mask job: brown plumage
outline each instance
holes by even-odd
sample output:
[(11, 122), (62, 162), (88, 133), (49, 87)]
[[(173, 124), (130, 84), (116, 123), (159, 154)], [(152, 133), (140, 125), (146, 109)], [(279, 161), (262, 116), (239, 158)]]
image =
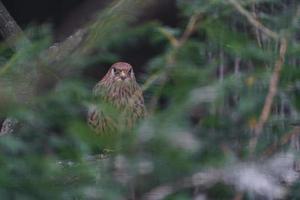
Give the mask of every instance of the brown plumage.
[(131, 65), (122, 61), (117, 63), (113, 64), (105, 76), (94, 86), (93, 93), (97, 100), (98, 105), (90, 108), (88, 115), (88, 123), (96, 133), (103, 133), (116, 131), (121, 128), (131, 128), (137, 121), (139, 119), (144, 117), (146, 112), (144, 104), (144, 100), (143, 95), (141, 89), (136, 81), (134, 73)]

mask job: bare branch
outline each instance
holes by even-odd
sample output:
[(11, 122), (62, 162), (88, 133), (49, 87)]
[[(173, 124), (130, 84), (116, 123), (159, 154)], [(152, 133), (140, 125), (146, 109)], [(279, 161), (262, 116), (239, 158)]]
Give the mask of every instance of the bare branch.
[(162, 28), (160, 30), (161, 33), (168, 39), (172, 46), (176, 49), (180, 48), (189, 38), (195, 31), (197, 26), (199, 22), (202, 17), (202, 14), (195, 14), (191, 16), (187, 25), (183, 33), (180, 38), (177, 38), (171, 33)]
[(255, 18), (252, 14), (245, 9), (235, 0), (228, 0), (228, 2), (232, 4), (240, 14), (244, 15), (251, 24), (258, 29), (268, 36), (276, 40), (280, 39), (279, 35), (275, 32), (266, 27), (262, 24), (256, 19)]
[[(261, 48), (262, 48), (262, 44), (261, 37), (259, 30), (257, 27), (254, 27), (255, 30), (254, 30), (258, 46)], [(256, 7), (255, 0), (252, 2), (251, 11), (252, 9), (252, 14), (255, 19), (257, 19)]]
[(300, 135), (300, 127), (298, 126), (294, 126), (292, 130), (286, 133), (280, 138), (279, 142), (274, 143), (269, 146), (264, 152), (262, 156), (262, 158), (266, 158), (272, 155), (277, 149), (278, 151), (278, 147), (282, 146), (290, 142), (296, 136)]
[(51, 63), (60, 61), (67, 57), (68, 56), (75, 50), (77, 49), (83, 40), (85, 35), (86, 35), (87, 31), (86, 29), (79, 29), (79, 30), (74, 33), (74, 34), (70, 36), (64, 41), (60, 43), (56, 43), (52, 45), (52, 46), (43, 53), (47, 58), (47, 62)]
[[(190, 17), (188, 24), (187, 24), (183, 33), (180, 38), (176, 38), (175, 36), (166, 31), (162, 29), (161, 30), (162, 34), (168, 39), (174, 50), (170, 52), (167, 56), (166, 65), (166, 69), (170, 68), (176, 61), (175, 57), (176, 55), (176, 51), (183, 46), (194, 32), (195, 32), (200, 20), (201, 20), (202, 16), (202, 14), (196, 13)], [(160, 80), (160, 88), (163, 88), (168, 79), (167, 74), (165, 71), (158, 74), (156, 74), (152, 76), (148, 79), (143, 87), (143, 91), (144, 90), (148, 88), (154, 83), (158, 80)], [(157, 104), (159, 95), (155, 95), (150, 101), (149, 110), (154, 110)]]
[(269, 117), (274, 98), (277, 92), (278, 88), (277, 89), (280, 76), (280, 73), (285, 60), (285, 56), (287, 49), (287, 42), (286, 38), (282, 37), (277, 33), (273, 31), (266, 27), (262, 24), (249, 12), (245, 9), (235, 0), (228, 0), (228, 2), (232, 4), (240, 14), (244, 15), (247, 19), (253, 26), (261, 31), (266, 35), (275, 40), (280, 40), (280, 48), (279, 57), (275, 64), (274, 70), (271, 77), (269, 85), (268, 93), (266, 97), (264, 105), (262, 111), (260, 115), (259, 120), (254, 129), (254, 135), (252, 139), (250, 140), (249, 145), (249, 149), (251, 153), (253, 152), (256, 146), (258, 138), (262, 131), (264, 125), (267, 121)]
[(279, 57), (275, 64), (274, 70), (271, 77), (269, 85), (268, 94), (267, 94), (263, 108), (259, 118), (259, 120), (254, 129), (254, 136), (250, 141), (249, 146), (250, 152), (253, 152), (256, 146), (258, 138), (262, 131), (264, 125), (268, 119), (269, 117), (274, 98), (277, 92), (278, 88), (277, 89), (280, 76), (280, 73), (285, 60), (285, 57), (287, 49), (287, 40), (283, 37), (280, 41), (280, 48)]
[(181, 37), (178, 41), (178, 45), (181, 46), (184, 44), (195, 31), (199, 21), (202, 17), (202, 15), (200, 14), (196, 14), (192, 16), (189, 21), (182, 36)]
[(237, 57), (235, 57), (234, 64), (234, 73), (235, 75), (239, 75), (240, 73), (240, 68), (241, 58)]

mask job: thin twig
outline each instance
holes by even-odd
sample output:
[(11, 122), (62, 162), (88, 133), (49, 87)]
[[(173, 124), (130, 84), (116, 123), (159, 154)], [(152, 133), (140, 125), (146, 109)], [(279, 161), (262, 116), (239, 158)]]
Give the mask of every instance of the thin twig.
[[(259, 30), (257, 27), (253, 27), (255, 28), (254, 32), (255, 30), (255, 34), (257, 42), (259, 47), (262, 48), (262, 43)], [(256, 7), (255, 0), (252, 4), (251, 8), (252, 10), (252, 14), (255, 19), (257, 19)]]
[(219, 59), (220, 60), (219, 63), (220, 61), (219, 66), (219, 78), (218, 76), (219, 82), (223, 82), (224, 78), (225, 68), (224, 62), (225, 62), (224, 54), (223, 50), (220, 50)]
[(176, 38), (172, 33), (163, 28), (160, 28), (159, 30), (169, 41), (172, 46), (176, 49), (180, 48), (181, 46), (185, 44), (185, 43), (189, 38), (195, 31), (198, 23), (202, 16), (201, 14), (194, 14), (196, 15), (192, 15), (189, 20), (187, 26), (186, 26), (184, 31), (180, 38)]
[(262, 157), (262, 158), (266, 158), (272, 155), (278, 148), (279, 147), (284, 145), (290, 142), (292, 138), (298, 135), (300, 135), (300, 127), (298, 126), (297, 126), (292, 129), (292, 130), (287, 133), (286, 133), (280, 138), (279, 142), (275, 142), (272, 144), (263, 152)]
[(276, 40), (278, 40), (280, 38), (279, 34), (278, 34), (275, 32), (266, 27), (262, 24), (256, 19), (255, 18), (250, 12), (245, 9), (235, 0), (228, 0), (228, 2), (232, 4), (240, 14), (244, 15), (251, 24), (258, 29), (268, 36)]
[(249, 147), (250, 152), (253, 152), (256, 146), (258, 138), (262, 131), (264, 125), (268, 119), (269, 117), (274, 98), (276, 95), (278, 88), (278, 84), (280, 76), (280, 73), (285, 60), (285, 57), (287, 49), (287, 40), (283, 37), (280, 41), (280, 48), (279, 57), (275, 64), (274, 70), (271, 77), (269, 85), (268, 93), (266, 97), (264, 105), (258, 121), (254, 129), (254, 137), (250, 140)]
[(256, 126), (254, 131), (256, 135), (260, 134), (261, 130), (262, 130), (263, 126), (267, 120), (269, 116), (273, 100), (277, 92), (278, 88), (277, 88), (280, 76), (280, 73), (285, 60), (285, 56), (287, 49), (287, 42), (285, 38), (282, 38), (280, 44), (280, 51), (278, 60), (276, 62), (274, 70), (270, 80), (269, 87), (269, 89), (265, 102), (259, 121)]
[(190, 37), (195, 31), (198, 23), (199, 21), (202, 17), (202, 15), (200, 14), (196, 14), (192, 16), (189, 21), (182, 36), (181, 37), (178, 41), (178, 48), (182, 46)]
[(239, 74), (240, 76), (240, 70), (241, 58), (239, 57), (235, 57), (234, 64), (234, 74), (238, 76)]
[(148, 78), (144, 84), (142, 86), (142, 90), (145, 91), (153, 84), (161, 77), (162, 77), (162, 74), (161, 73), (158, 73), (154, 74)]
[[(202, 14), (197, 13), (190, 17), (188, 24), (187, 24), (183, 33), (180, 38), (177, 38), (173, 35), (167, 31), (163, 30), (165, 29), (160, 29), (161, 33), (168, 39), (173, 48), (171, 52), (167, 55), (166, 62), (166, 66), (164, 71), (151, 77), (149, 81), (147, 81), (147, 87), (143, 87), (145, 88), (149, 88), (151, 84), (155, 83), (157, 79), (161, 80), (160, 83), (160, 88), (158, 91), (158, 93), (162, 92), (161, 91), (168, 79), (167, 71), (174, 65), (176, 61), (175, 57), (178, 50), (179, 49), (183, 46), (194, 32), (195, 32), (201, 18), (202, 18)], [(154, 96), (151, 100), (149, 105), (150, 109), (148, 110), (154, 110), (157, 104), (159, 97), (159, 95), (160, 94)]]
[(158, 30), (165, 36), (173, 47), (176, 47), (180, 44), (178, 44), (179, 42), (177, 38), (171, 33), (164, 28), (159, 28)]
[(280, 42), (280, 48), (279, 57), (275, 64), (274, 70), (271, 77), (269, 84), (268, 94), (267, 94), (263, 108), (259, 118), (259, 120), (254, 129), (254, 135), (250, 141), (249, 144), (249, 148), (251, 154), (254, 150), (256, 146), (258, 138), (260, 135), (264, 126), (264, 125), (267, 121), (269, 117), (274, 98), (277, 92), (278, 88), (277, 89), (280, 76), (280, 73), (285, 60), (285, 56), (287, 49), (287, 42), (286, 38), (282, 37), (277, 33), (273, 31), (266, 27), (262, 24), (249, 12), (245, 9), (235, 0), (228, 0), (228, 2), (232, 4), (240, 14), (244, 15), (251, 24), (262, 32), (269, 37), (277, 41), (279, 40)]

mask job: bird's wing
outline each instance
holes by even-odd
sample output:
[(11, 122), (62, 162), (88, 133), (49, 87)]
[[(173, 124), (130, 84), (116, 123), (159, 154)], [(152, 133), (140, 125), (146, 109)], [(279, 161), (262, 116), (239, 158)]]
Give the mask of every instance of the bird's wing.
[(105, 89), (101, 82), (98, 82), (93, 89), (93, 94), (95, 98), (94, 101), (96, 102), (88, 107), (88, 123), (91, 128), (97, 133), (101, 133), (102, 134), (114, 130), (116, 125), (113, 120), (112, 120), (110, 115), (108, 115), (107, 111), (106, 113), (102, 106), (101, 101), (103, 101), (105, 96)]
[(104, 88), (101, 82), (99, 82), (94, 86), (93, 90), (93, 94), (96, 98), (97, 97), (103, 96), (104, 92)]
[(145, 117), (147, 112), (146, 113), (146, 108), (144, 102), (143, 93), (141, 89), (139, 88), (138, 88), (135, 93), (133, 98), (134, 100), (133, 111), (137, 118), (141, 118)]

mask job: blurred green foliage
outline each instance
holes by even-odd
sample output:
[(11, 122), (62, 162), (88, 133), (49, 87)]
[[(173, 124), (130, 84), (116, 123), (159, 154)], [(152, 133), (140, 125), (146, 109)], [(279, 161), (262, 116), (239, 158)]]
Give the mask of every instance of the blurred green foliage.
[[(49, 63), (41, 60), (41, 52), (51, 44), (51, 32), (48, 27), (38, 27), (27, 30), (34, 45), (23, 45), (16, 54), (1, 46), (0, 63), (0, 117), (13, 116), (20, 121), (19, 126), (14, 134), (1, 137), (0, 142), (0, 195), (1, 199), (103, 199), (107, 200), (130, 199), (134, 189), (137, 199), (154, 187), (183, 178), (203, 169), (226, 167), (230, 163), (249, 159), (248, 145), (252, 130), (258, 120), (268, 89), (269, 81), (278, 53), (278, 44), (259, 32), (257, 37), (254, 27), (229, 4), (224, 1), (193, 0), (189, 1), (177, 0), (177, 6), (179, 19), (177, 27), (167, 27), (158, 21), (149, 21), (140, 24), (136, 24), (139, 9), (145, 9), (135, 1), (121, 1), (101, 12), (96, 22), (90, 25), (88, 37), (82, 47), (62, 61)], [(92, 86), (102, 77), (88, 77), (86, 72), (97, 66), (103, 73), (114, 62), (126, 58), (130, 60), (143, 59), (143, 66), (135, 66), (138, 82), (142, 85), (151, 79), (144, 93), (149, 113), (148, 117), (140, 122), (133, 130), (127, 130), (112, 136), (96, 136), (86, 124), (86, 113), (88, 105), (92, 102)], [(256, 1), (255, 6), (258, 17), (265, 26), (288, 37), (288, 50), (278, 89), (269, 119), (259, 140), (255, 154), (256, 158), (292, 128), (291, 124), (299, 122), (300, 96), (299, 49), (300, 23), (296, 17), (297, 1), (272, 1)], [(175, 38), (180, 38), (184, 32), (190, 18), (196, 14), (203, 15), (196, 27), (194, 33), (177, 49), (161, 30), (165, 30)], [(232, 199), (236, 192), (231, 188), (220, 184), (210, 189), (206, 194), (213, 199)], [(193, 191), (187, 189), (174, 194), (167, 199), (193, 199)], [(106, 147), (113, 150), (105, 160), (98, 157)], [(243, 6), (250, 11), (254, 1), (243, 1)], [(300, 196), (297, 183), (289, 196)], [(275, 150), (279, 152), (289, 147), (283, 146)], [(134, 52), (133, 56), (127, 52)]]

